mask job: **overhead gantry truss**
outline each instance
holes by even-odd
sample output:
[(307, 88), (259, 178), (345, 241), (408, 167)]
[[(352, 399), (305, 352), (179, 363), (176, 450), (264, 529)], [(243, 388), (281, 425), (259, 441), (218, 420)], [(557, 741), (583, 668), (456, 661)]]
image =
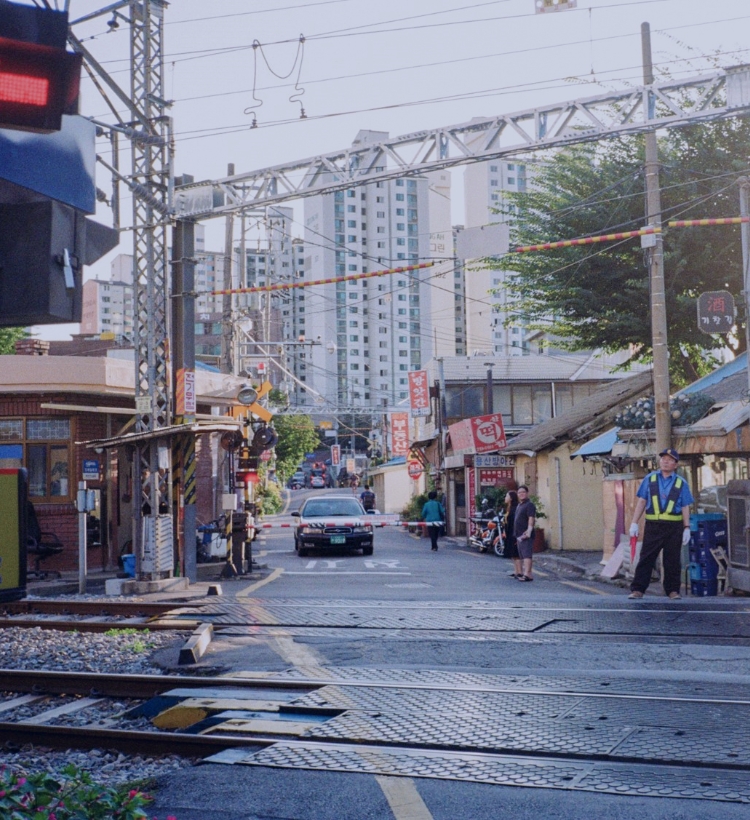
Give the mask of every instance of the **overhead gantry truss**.
[(539, 150), (693, 124), (747, 114), (750, 110), (750, 66), (743, 65), (688, 79), (656, 83), (619, 92), (545, 106), (490, 118), (477, 118), (463, 124), (427, 130), (288, 163), (210, 181), (196, 182), (175, 188), (174, 202), (176, 218), (207, 219), (382, 180), (418, 175), (458, 165), (501, 158)]

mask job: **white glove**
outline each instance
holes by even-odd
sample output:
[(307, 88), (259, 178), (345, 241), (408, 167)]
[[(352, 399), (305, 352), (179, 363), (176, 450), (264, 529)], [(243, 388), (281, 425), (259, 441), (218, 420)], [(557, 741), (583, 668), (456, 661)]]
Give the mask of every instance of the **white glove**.
[(639, 533), (639, 525), (636, 523), (631, 523), (629, 531), (629, 535), (632, 537), (637, 536)]
[(686, 527), (683, 532), (682, 541), (682, 546), (686, 546), (690, 543), (691, 537), (691, 531), (689, 527)]

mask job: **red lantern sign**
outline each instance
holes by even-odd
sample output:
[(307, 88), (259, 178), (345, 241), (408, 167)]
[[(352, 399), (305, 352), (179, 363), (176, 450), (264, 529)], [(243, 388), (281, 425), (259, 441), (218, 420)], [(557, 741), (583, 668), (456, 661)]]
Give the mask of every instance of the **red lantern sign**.
[(408, 473), (411, 478), (415, 480), (419, 479), (423, 473), (423, 467), (421, 463), (417, 460), (409, 460), (407, 464)]

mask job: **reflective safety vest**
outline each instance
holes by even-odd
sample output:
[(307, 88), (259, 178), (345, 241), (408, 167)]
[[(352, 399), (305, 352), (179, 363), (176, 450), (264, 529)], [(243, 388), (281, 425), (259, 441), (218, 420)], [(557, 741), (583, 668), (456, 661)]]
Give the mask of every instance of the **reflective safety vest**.
[(683, 483), (683, 479), (677, 476), (668, 495), (666, 507), (662, 513), (660, 507), (660, 498), (658, 480), (658, 473), (655, 473), (650, 476), (649, 485), (652, 512), (646, 514), (645, 519), (651, 521), (678, 522), (682, 522), (682, 512), (674, 514), (674, 507), (680, 495)]

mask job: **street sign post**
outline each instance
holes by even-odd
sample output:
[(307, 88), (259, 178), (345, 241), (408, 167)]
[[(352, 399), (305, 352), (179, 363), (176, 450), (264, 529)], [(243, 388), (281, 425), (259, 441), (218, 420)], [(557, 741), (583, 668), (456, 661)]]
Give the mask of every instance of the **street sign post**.
[(411, 478), (415, 480), (419, 479), (423, 473), (423, 467), (421, 463), (417, 460), (410, 460), (407, 465), (408, 473)]
[(735, 306), (734, 299), (731, 293), (724, 291), (708, 292), (699, 295), (697, 303), (698, 319), (698, 326), (701, 331), (707, 334), (723, 334), (730, 333), (736, 322), (735, 315)]

